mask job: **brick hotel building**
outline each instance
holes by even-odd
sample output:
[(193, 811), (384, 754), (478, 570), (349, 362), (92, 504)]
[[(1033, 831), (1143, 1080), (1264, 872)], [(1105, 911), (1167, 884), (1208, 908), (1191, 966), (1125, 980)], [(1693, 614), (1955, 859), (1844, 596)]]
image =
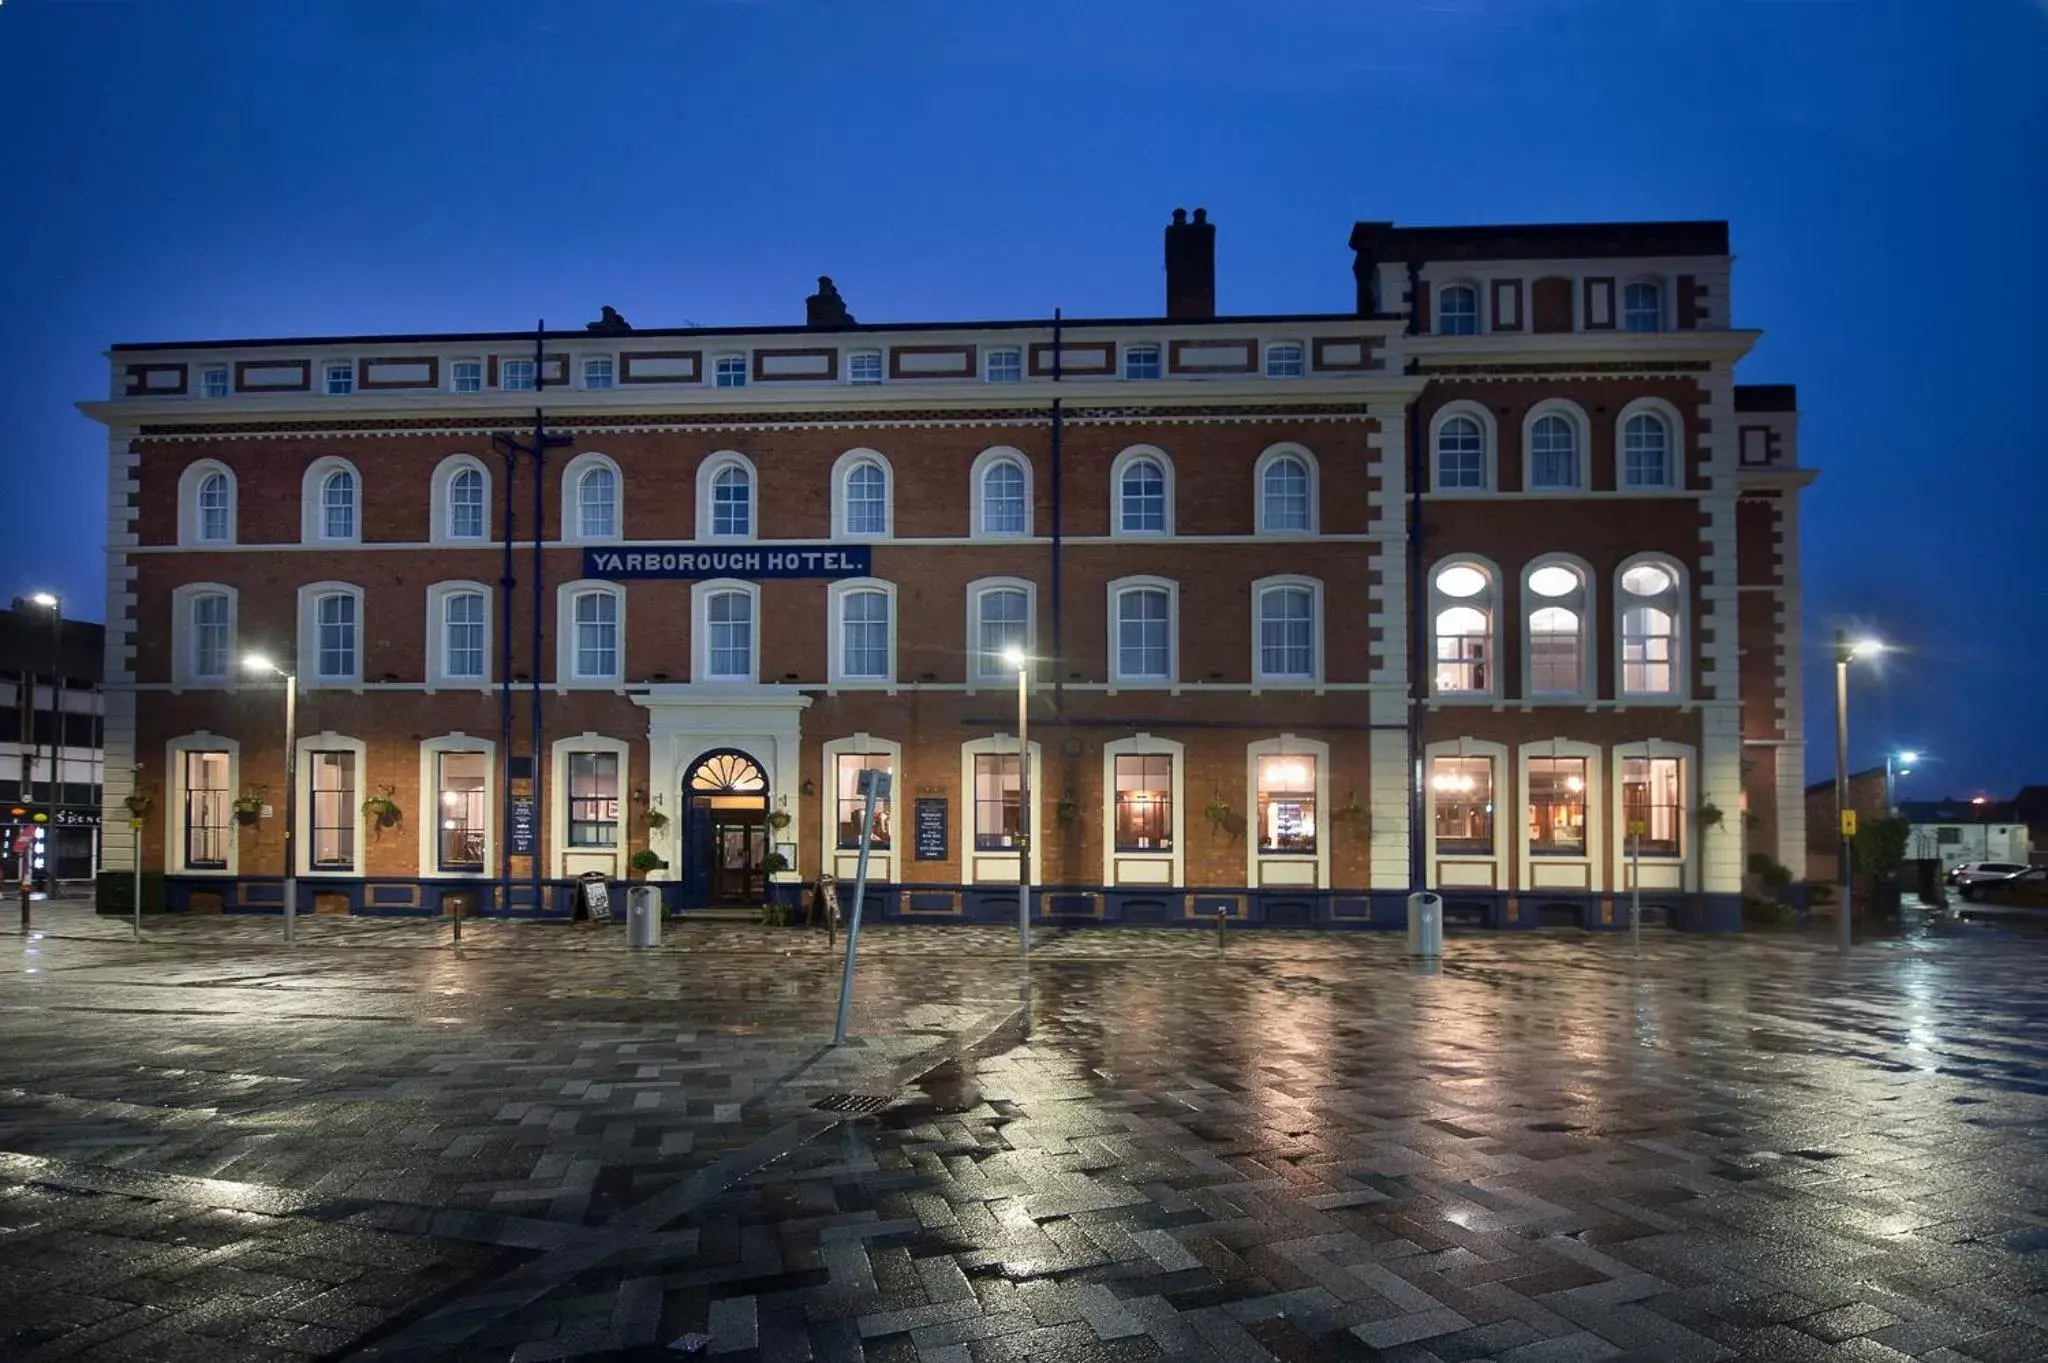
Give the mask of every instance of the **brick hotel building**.
[[(877, 815), (872, 913), (933, 923), (1015, 917), (1020, 815), (1014, 644), (1029, 656), (1030, 874), (1041, 919), (1372, 926), (1399, 922), (1414, 863), (1457, 913), (1505, 926), (1622, 923), (1637, 879), (1646, 909), (1682, 926), (1734, 927), (1747, 854), (1800, 865), (1804, 836), (1798, 616), (1796, 423), (1792, 389), (1734, 382), (1757, 333), (1737, 328), (1726, 224), (1705, 222), (1457, 228), (1354, 227), (1344, 309), (1316, 315), (1216, 314), (1212, 224), (1199, 212), (1168, 227), (1163, 317), (861, 325), (823, 281), (802, 327), (635, 329), (613, 313), (581, 330), (117, 345), (109, 398), (85, 406), (110, 434), (105, 867), (160, 872), (171, 908), (275, 912), (281, 901), (286, 800), (294, 806), (301, 912), (568, 914), (579, 873), (652, 879), (672, 912), (793, 897), (804, 880), (853, 873), (861, 767), (891, 769), (894, 797)], [(297, 673), (296, 790), (286, 790), (282, 681), (236, 667), (258, 649)], [(502, 457), (494, 436), (531, 444), (543, 408), (546, 458)]]

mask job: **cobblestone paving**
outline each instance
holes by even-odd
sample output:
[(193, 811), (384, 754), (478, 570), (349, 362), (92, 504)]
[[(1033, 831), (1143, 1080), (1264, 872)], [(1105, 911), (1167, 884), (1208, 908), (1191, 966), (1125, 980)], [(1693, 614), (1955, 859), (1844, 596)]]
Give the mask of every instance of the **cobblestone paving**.
[[(1971, 924), (1861, 947), (1847, 963), (1810, 941), (1556, 935), (1456, 938), (1440, 971), (1405, 962), (1395, 939), (1240, 933), (1219, 958), (1212, 934), (1085, 933), (1043, 941), (1028, 980), (976, 936), (908, 929), (865, 934), (851, 1047), (829, 1048), (837, 964), (809, 939), (743, 928), (660, 953), (547, 949), (580, 930), (504, 924), (506, 943), (458, 950), (318, 950), (328, 943), (432, 944), (431, 924), (314, 929), (290, 952), (261, 919), (156, 924), (139, 947), (53, 905), (47, 935), (0, 938), (0, 1358), (345, 1357), (847, 1359), (980, 1363), (1011, 1359), (1931, 1359), (2048, 1359), (2048, 938)], [(816, 1108), (835, 1092), (891, 1100), (872, 1117)]]

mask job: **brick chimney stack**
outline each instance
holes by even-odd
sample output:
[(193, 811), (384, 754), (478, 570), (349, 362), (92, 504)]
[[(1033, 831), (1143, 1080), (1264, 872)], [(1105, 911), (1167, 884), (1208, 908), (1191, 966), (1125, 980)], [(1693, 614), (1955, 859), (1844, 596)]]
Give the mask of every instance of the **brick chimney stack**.
[(1165, 230), (1165, 260), (1167, 280), (1166, 316), (1175, 319), (1206, 319), (1215, 317), (1215, 227), (1207, 220), (1206, 209), (1197, 207), (1190, 222), (1184, 209), (1175, 208), (1171, 224)]

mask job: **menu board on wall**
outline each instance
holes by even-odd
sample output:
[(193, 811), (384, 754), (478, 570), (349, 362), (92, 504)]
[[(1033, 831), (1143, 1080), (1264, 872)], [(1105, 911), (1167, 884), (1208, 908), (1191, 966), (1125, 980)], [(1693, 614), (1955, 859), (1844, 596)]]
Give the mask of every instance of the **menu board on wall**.
[(921, 861), (944, 861), (948, 854), (948, 801), (943, 797), (918, 797), (914, 803), (914, 858)]

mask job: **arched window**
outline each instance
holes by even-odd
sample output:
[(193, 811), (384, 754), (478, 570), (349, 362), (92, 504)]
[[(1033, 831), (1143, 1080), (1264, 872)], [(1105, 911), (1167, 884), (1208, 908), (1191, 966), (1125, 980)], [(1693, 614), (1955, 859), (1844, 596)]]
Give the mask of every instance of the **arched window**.
[(722, 590), (707, 594), (706, 605), (707, 629), (706, 676), (711, 679), (751, 679), (754, 667), (753, 614), (751, 594), (737, 590)]
[(335, 470), (326, 475), (321, 486), (321, 538), (335, 540), (347, 540), (356, 538), (357, 487), (353, 471)]
[(1277, 446), (1263, 453), (1255, 470), (1258, 530), (1264, 534), (1314, 533), (1316, 527), (1316, 476), (1312, 458), (1296, 447)]
[(572, 675), (578, 680), (616, 680), (620, 674), (620, 649), (618, 596), (615, 591), (595, 589), (576, 593), (572, 601), (573, 649)]
[(202, 582), (182, 585), (174, 590), (172, 624), (173, 661), (172, 678), (174, 685), (197, 686), (232, 686), (236, 679), (236, 591), (231, 586)]
[(1118, 535), (1164, 535), (1173, 533), (1173, 497), (1171, 464), (1163, 452), (1148, 446), (1135, 446), (1122, 452), (1112, 464), (1112, 531)]
[(988, 578), (968, 584), (967, 638), (971, 660), (968, 671), (970, 681), (1014, 680), (1016, 668), (1009, 658), (1011, 649), (1020, 649), (1027, 657), (1034, 650), (1035, 585), (1028, 580), (1015, 578)]
[(1524, 575), (1527, 670), (1524, 695), (1535, 697), (1575, 697), (1584, 694), (1587, 679), (1585, 627), (1588, 590), (1584, 572), (1573, 564), (1552, 560), (1533, 565)]
[(586, 451), (569, 461), (562, 472), (563, 537), (573, 543), (601, 543), (618, 540), (622, 534), (623, 479), (617, 465), (605, 455)]
[(224, 472), (214, 471), (206, 475), (200, 482), (197, 495), (197, 538), (203, 542), (215, 543), (228, 541), (230, 534), (230, 520), (231, 500), (228, 478)]
[(1623, 306), (1623, 329), (1632, 332), (1655, 332), (1663, 329), (1663, 318), (1661, 300), (1661, 286), (1655, 281), (1630, 282), (1625, 288)]
[(452, 581), (433, 584), (428, 589), (428, 661), (427, 678), (429, 686), (473, 686), (488, 682), (490, 675), (490, 594), (483, 582)]
[(1492, 419), (1483, 407), (1475, 403), (1457, 403), (1447, 407), (1434, 418), (1435, 491), (1479, 491), (1491, 488)]
[(1438, 330), (1442, 335), (1477, 335), (1479, 330), (1479, 297), (1477, 288), (1469, 284), (1452, 284), (1444, 287), (1439, 297)]
[(433, 538), (440, 542), (476, 542), (484, 540), (489, 532), (488, 512), (489, 478), (482, 464), (469, 455), (454, 455), (442, 461), (435, 471), (433, 486), (434, 527)]
[(842, 533), (851, 536), (884, 536), (889, 530), (888, 476), (878, 462), (865, 458), (856, 462), (845, 474)]
[(743, 538), (752, 534), (752, 491), (751, 480), (746, 470), (736, 465), (726, 465), (715, 474), (712, 481), (712, 509), (711, 534), (715, 537)]
[(1111, 624), (1111, 680), (1120, 683), (1170, 682), (1175, 678), (1176, 628), (1175, 616), (1176, 584), (1161, 578), (1131, 578), (1110, 583)]
[(1675, 697), (1682, 694), (1684, 683), (1680, 642), (1682, 635), (1682, 579), (1675, 565), (1659, 558), (1626, 563), (1618, 575), (1616, 606), (1619, 618), (1620, 690), (1623, 697)]
[(1525, 489), (1535, 491), (1577, 490), (1583, 486), (1584, 418), (1579, 409), (1569, 403), (1552, 401), (1540, 405), (1530, 412), (1525, 427)]
[(1321, 670), (1320, 584), (1311, 578), (1267, 578), (1253, 584), (1254, 632), (1254, 681), (1262, 683), (1295, 683), (1317, 680)]
[(1623, 456), (1622, 485), (1626, 488), (1665, 488), (1672, 485), (1673, 477), (1670, 426), (1660, 413), (1641, 411), (1625, 416), (1622, 423), (1622, 446)]
[(836, 683), (867, 683), (891, 681), (894, 676), (893, 586), (871, 578), (834, 582), (831, 587), (832, 656), (831, 680)]
[(972, 524), (975, 535), (991, 537), (1023, 537), (1031, 535), (1032, 507), (1029, 465), (1022, 453), (1004, 446), (982, 452), (971, 471), (973, 510)]
[(232, 544), (236, 534), (236, 488), (233, 474), (223, 464), (206, 459), (189, 466), (180, 475), (179, 540), (181, 544)]
[(1489, 566), (1474, 560), (1456, 560), (1438, 567), (1430, 580), (1433, 672), (1432, 689), (1437, 695), (1464, 696), (1490, 695), (1495, 691), (1493, 621), (1497, 603), (1497, 576)]
[(359, 685), (363, 674), (362, 625), (364, 617), (362, 588), (343, 582), (321, 582), (303, 585), (299, 590), (300, 624), (299, 636), (300, 684), (307, 687)]
[(307, 468), (302, 485), (302, 542), (357, 542), (361, 539), (360, 502), (361, 482), (354, 466), (345, 459), (330, 455), (316, 460)]

